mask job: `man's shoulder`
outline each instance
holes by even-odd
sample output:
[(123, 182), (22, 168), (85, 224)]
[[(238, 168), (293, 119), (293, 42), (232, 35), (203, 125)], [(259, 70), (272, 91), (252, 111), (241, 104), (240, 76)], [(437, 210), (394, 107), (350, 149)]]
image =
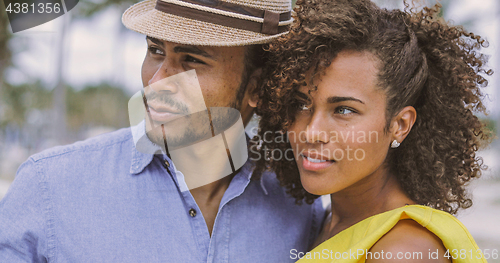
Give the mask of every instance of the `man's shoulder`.
[(30, 159), (35, 162), (47, 159), (62, 157), (69, 155), (85, 155), (92, 156), (97, 151), (105, 151), (115, 147), (123, 147), (124, 144), (130, 144), (128, 148), (130, 148), (133, 144), (132, 134), (130, 128), (124, 128), (116, 131), (103, 134), (67, 145), (53, 147), (31, 156)]

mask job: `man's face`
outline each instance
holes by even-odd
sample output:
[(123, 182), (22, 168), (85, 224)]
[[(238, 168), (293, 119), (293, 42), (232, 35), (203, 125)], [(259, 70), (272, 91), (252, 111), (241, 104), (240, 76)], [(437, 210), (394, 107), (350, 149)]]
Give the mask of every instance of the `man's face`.
[[(175, 118), (174, 125), (164, 125), (164, 132), (160, 129), (153, 129), (147, 136), (156, 144), (163, 145), (165, 135), (169, 146), (183, 145), (187, 143), (192, 143), (207, 137), (211, 132), (205, 113), (189, 115), (200, 111), (201, 96), (205, 102), (206, 108), (217, 107), (237, 107), (237, 92), (243, 87), (242, 78), (244, 69), (245, 47), (219, 47), (183, 45), (155, 39), (147, 37), (148, 50), (142, 66), (142, 79), (149, 108), (149, 112), (153, 123), (145, 122), (149, 125), (158, 126)], [(151, 84), (190, 70), (194, 70), (202, 92), (199, 96), (184, 88), (193, 85), (185, 84), (194, 79), (172, 81), (176, 83), (161, 82), (160, 88)], [(212, 117), (214, 122), (224, 117), (222, 113)], [(148, 131), (152, 127), (146, 127)], [(189, 98), (193, 95), (195, 99)]]

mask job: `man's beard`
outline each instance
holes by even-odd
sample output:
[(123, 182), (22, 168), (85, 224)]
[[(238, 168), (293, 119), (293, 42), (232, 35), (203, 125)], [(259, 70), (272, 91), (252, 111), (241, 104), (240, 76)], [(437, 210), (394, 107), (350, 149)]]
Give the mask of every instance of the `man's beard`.
[(151, 119), (148, 120), (149, 116), (146, 117), (146, 122), (149, 122), (150, 127), (146, 124), (147, 135), (150, 140), (167, 152), (173, 150), (188, 146), (201, 141), (206, 140), (215, 136), (226, 130), (234, 124), (240, 118), (241, 101), (242, 101), (247, 83), (247, 78), (244, 76), (241, 84), (233, 101), (224, 107), (212, 107), (207, 110), (189, 114), (188, 108), (183, 102), (178, 102), (168, 94), (155, 95), (154, 99), (158, 100), (170, 106), (180, 110), (185, 115), (163, 124), (153, 124)]

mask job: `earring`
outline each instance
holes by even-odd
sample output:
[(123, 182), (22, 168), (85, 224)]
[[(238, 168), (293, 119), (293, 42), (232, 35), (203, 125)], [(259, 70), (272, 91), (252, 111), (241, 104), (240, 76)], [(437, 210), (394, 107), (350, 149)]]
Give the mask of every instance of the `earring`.
[(400, 145), (400, 143), (396, 140), (394, 140), (391, 145), (391, 148), (398, 148)]

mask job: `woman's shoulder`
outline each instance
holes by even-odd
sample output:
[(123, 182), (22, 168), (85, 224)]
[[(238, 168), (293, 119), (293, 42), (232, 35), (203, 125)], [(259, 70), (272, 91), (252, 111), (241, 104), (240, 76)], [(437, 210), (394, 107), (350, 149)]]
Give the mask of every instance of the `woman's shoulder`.
[[(369, 263), (380, 262), (387, 262), (387, 258), (392, 262), (438, 262), (450, 262), (456, 259), (460, 262), (486, 262), (473, 238), (462, 223), (451, 214), (425, 206), (417, 205), (409, 205), (372, 216), (346, 229), (319, 245), (310, 252), (310, 256), (323, 253), (326, 251), (331, 253), (329, 259), (339, 259), (351, 253), (357, 253), (353, 259), (358, 260), (362, 257)], [(467, 258), (462, 260), (459, 255), (462, 250), (467, 252)]]
[(401, 260), (401, 262), (428, 262), (430, 259), (430, 252), (439, 252), (432, 255), (437, 257), (432, 262), (452, 262), (449, 259), (444, 257), (446, 250), (440, 238), (414, 220), (400, 220), (394, 227), (375, 243), (373, 247), (369, 250), (372, 254), (367, 254), (366, 263), (380, 262), (384, 262), (384, 258), (371, 256), (374, 255), (385, 255), (385, 258), (391, 257), (392, 259)]
[[(461, 250), (472, 251), (472, 257), (469, 262), (485, 262), (474, 240), (464, 225), (452, 215), (446, 212), (425, 206), (417, 205), (411, 205), (389, 211), (385, 213), (375, 216), (370, 228), (374, 229), (378, 227), (384, 226), (384, 234), (376, 240), (369, 250), (374, 253), (379, 252), (391, 253), (396, 260), (402, 257), (401, 261), (408, 262), (426, 262), (432, 259), (434, 262), (450, 262), (453, 257), (451, 254), (454, 250), (460, 251)], [(381, 262), (367, 257), (366, 263)], [(393, 220), (384, 221), (390, 218)]]

